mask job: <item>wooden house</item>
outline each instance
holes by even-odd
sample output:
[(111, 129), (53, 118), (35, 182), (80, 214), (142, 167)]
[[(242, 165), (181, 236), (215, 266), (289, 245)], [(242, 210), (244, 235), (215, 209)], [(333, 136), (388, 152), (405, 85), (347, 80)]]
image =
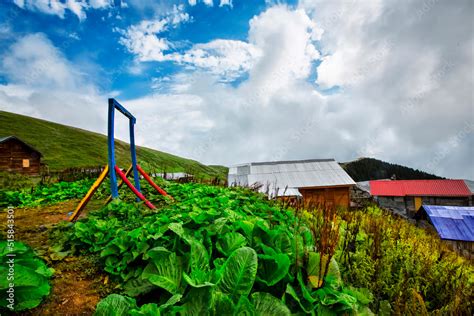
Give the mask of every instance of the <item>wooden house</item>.
[(379, 206), (390, 209), (401, 214), (412, 218), (419, 210), (423, 204), (432, 205), (457, 206), (469, 206), (471, 202), (471, 192), (463, 180), (375, 180), (370, 182), (370, 190), (371, 194), (376, 200)]
[(352, 179), (341, 167), (334, 159), (313, 159), (309, 160), (285, 161), (263, 162), (256, 162), (238, 165), (234, 166), (229, 169), (228, 181), (228, 186), (245, 186), (252, 187), (262, 193), (266, 194), (271, 198), (288, 199), (292, 198), (301, 199), (305, 202), (315, 206), (334, 207), (341, 207), (348, 208), (350, 204), (350, 189), (355, 183)]
[(42, 154), (34, 148), (15, 136), (8, 136), (6, 137), (0, 138), (0, 172), (5, 172), (20, 173), (30, 175), (39, 175), (40, 171)]

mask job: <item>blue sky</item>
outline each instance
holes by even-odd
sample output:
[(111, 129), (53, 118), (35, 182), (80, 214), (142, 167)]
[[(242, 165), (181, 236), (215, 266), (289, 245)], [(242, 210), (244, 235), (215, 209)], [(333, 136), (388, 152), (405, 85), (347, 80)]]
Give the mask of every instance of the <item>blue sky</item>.
[[(69, 60), (83, 67), (94, 76), (99, 72), (101, 78), (96, 84), (105, 91), (121, 91), (117, 97), (129, 98), (138, 97), (151, 92), (151, 80), (155, 77), (166, 77), (183, 70), (184, 66), (170, 61), (148, 61), (142, 64), (142, 70), (138, 75), (122, 70), (134, 65), (134, 58), (119, 41), (122, 36), (118, 29), (124, 30), (144, 20), (159, 20), (166, 17), (175, 7), (189, 15), (191, 19), (159, 33), (174, 44), (168, 51), (182, 53), (197, 43), (206, 43), (215, 39), (246, 40), (249, 28), (249, 20), (266, 9), (268, 5), (263, 1), (244, 1), (221, 6), (217, 4), (211, 6), (202, 2), (192, 5), (185, 1), (144, 1), (137, 5), (119, 1), (112, 1), (100, 9), (82, 9), (86, 17), (80, 18), (73, 11), (65, 9), (63, 17), (43, 11), (27, 4), (20, 6), (11, 1), (2, 5), (0, 13), (1, 20), (8, 21), (12, 31), (16, 36), (7, 38), (0, 43), (0, 50), (5, 51), (20, 36), (41, 31), (64, 55)], [(1, 80), (6, 83), (9, 79), (2, 74)], [(290, 6), (296, 5), (293, 1), (283, 2)]]
[[(0, 3), (0, 109), (105, 133), (107, 97), (115, 97), (137, 116), (137, 144), (146, 146), (208, 163), (229, 165), (250, 161), (325, 158), (347, 161), (364, 155), (406, 165), (448, 177), (474, 178), (472, 159), (474, 146), (473, 79), (473, 32), (471, 18), (474, 2), (467, 0), (448, 2), (407, 0), (402, 5), (392, 0), (355, 1), (302, 0), (296, 1), (205, 0), (175, 1), (133, 0), (7, 0)], [(126, 123), (117, 125), (117, 136), (127, 140)]]

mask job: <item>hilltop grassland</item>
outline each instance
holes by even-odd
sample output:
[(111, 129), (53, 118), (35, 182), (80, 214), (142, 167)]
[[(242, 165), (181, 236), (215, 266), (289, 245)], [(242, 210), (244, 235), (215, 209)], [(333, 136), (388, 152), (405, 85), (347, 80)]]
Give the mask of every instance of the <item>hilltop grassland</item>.
[[(44, 156), (42, 160), (48, 166), (50, 171), (59, 171), (69, 168), (83, 168), (107, 165), (107, 137), (101, 134), (88, 131), (31, 117), (0, 111), (0, 137), (15, 135), (41, 152)], [(140, 164), (149, 169), (168, 172), (187, 172), (196, 176), (225, 178), (227, 174), (227, 168), (222, 166), (207, 166), (195, 161), (145, 147), (137, 146), (137, 159)], [(130, 163), (130, 155), (129, 144), (119, 140), (115, 140), (115, 156), (118, 164), (123, 168), (127, 168)]]

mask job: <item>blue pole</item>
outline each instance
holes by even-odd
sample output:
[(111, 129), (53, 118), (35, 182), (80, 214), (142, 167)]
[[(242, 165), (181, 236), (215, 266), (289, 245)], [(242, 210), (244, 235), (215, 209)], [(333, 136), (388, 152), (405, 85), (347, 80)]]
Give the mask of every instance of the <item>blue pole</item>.
[(114, 146), (114, 121), (115, 105), (113, 99), (109, 99), (108, 102), (109, 105), (108, 110), (108, 158), (109, 170), (110, 186), (112, 198), (118, 198), (118, 191), (117, 180), (115, 171), (115, 167)]
[[(140, 192), (140, 181), (138, 172), (137, 167), (136, 151), (134, 135), (134, 127), (135, 121), (134, 119), (130, 119), (129, 123), (130, 135), (130, 148), (132, 164), (133, 169), (134, 179), (136, 189)], [(138, 197), (136, 201), (139, 201)]]

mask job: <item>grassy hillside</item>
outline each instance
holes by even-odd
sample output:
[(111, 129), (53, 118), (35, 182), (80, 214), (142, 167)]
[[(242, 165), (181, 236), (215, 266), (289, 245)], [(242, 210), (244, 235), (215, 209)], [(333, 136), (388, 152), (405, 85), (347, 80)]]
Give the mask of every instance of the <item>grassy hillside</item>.
[(418, 170), (403, 166), (386, 162), (372, 158), (362, 158), (351, 162), (341, 163), (341, 165), (352, 178), (355, 182), (362, 181), (384, 179), (391, 178), (394, 174), (398, 180), (425, 179), (441, 179), (441, 177)]
[[(26, 116), (0, 111), (0, 137), (14, 135), (20, 138), (40, 151), (44, 156), (42, 160), (53, 171), (57, 171), (72, 167), (87, 167), (103, 165), (107, 164), (107, 137), (101, 134)], [(195, 161), (148, 148), (142, 147), (137, 147), (137, 157), (140, 164), (149, 169), (171, 172), (176, 171), (182, 171), (201, 176), (224, 177), (227, 172), (227, 168), (220, 166), (207, 166)], [(127, 167), (130, 163), (129, 145), (122, 141), (116, 141), (116, 158), (120, 166)]]

